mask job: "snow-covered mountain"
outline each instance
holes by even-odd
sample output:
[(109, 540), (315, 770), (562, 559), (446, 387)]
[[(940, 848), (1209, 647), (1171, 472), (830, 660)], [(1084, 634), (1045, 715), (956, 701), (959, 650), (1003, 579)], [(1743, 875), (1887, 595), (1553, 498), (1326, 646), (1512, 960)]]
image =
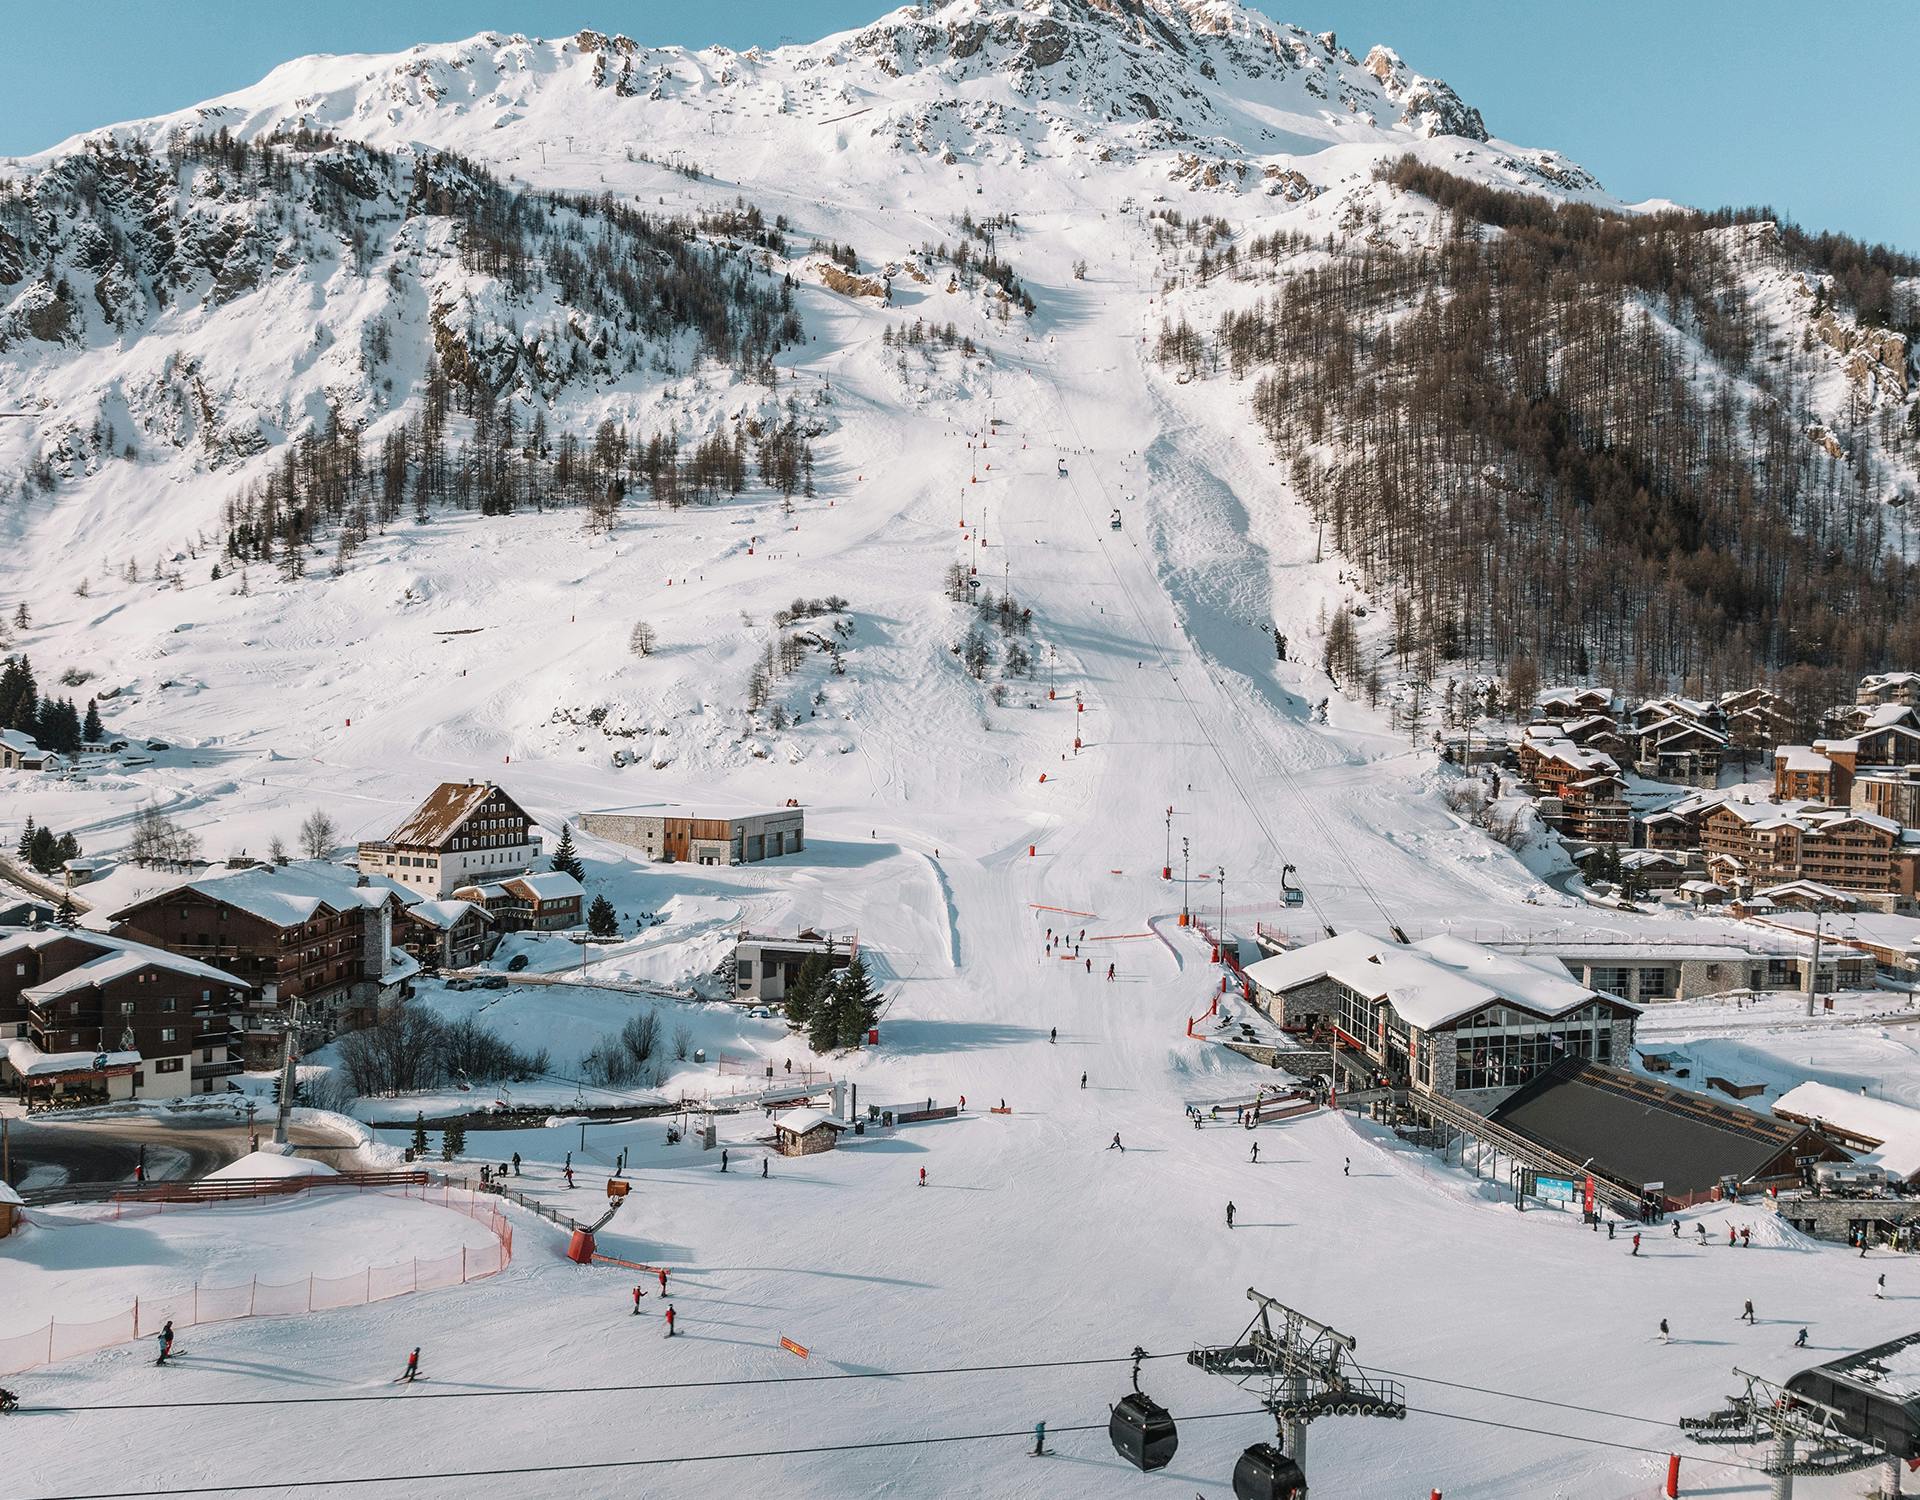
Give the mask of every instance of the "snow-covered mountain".
[[(238, 567), (305, 549), (336, 560), (401, 517), (593, 502), (601, 512), (662, 500), (660, 455), (700, 454), (694, 489), (708, 500), (785, 474), (787, 504), (817, 460), (828, 499), (880, 466), (891, 434), (931, 420), (980, 425), (1034, 343), (1100, 327), (1149, 342), (1169, 315), (1204, 332), (1329, 255), (1381, 249), (1417, 259), (1473, 218), (1388, 173), (1403, 158), (1481, 187), (1619, 211), (1588, 172), (1554, 153), (1499, 140), (1476, 108), (1381, 45), (1362, 53), (1225, 0), (950, 0), (897, 10), (861, 30), (775, 51), (659, 48), (595, 31), (549, 40), (491, 34), (391, 55), (299, 58), (247, 89), (165, 117), (108, 127), (0, 169), (0, 386), (21, 416), (0, 421), (0, 591), (51, 619), (44, 596), (94, 599), (51, 644), (130, 681), (158, 649), (104, 592)], [(1898, 497), (1912, 461), (1847, 434), (1866, 420), (1897, 434), (1913, 409), (1904, 337), (1854, 317), (1825, 276), (1746, 227), (1718, 248), (1780, 346), (1805, 343), (1808, 375), (1792, 387), (1797, 439), (1850, 468), (1863, 499)], [(360, 555), (361, 578), (306, 585), (417, 599), (439, 549), (390, 543)], [(1181, 451), (1246, 441), (1247, 404), (1235, 396), (1202, 416)], [(600, 690), (572, 683), (518, 714), (510, 735), (581, 714)], [(1700, 309), (1662, 314), (1678, 358), (1722, 359)], [(1358, 581), (1340, 574), (1302, 621), (1307, 639)], [(1282, 506), (1303, 499), (1294, 466), (1265, 474)], [(1728, 388), (1757, 407), (1780, 399), (1731, 367)], [(643, 724), (696, 682), (684, 675), (631, 716)], [(1377, 602), (1412, 582), (1377, 572), (1363, 586)], [(1207, 360), (1183, 356), (1179, 380), (1208, 377)], [(248, 620), (269, 608), (222, 604)]]

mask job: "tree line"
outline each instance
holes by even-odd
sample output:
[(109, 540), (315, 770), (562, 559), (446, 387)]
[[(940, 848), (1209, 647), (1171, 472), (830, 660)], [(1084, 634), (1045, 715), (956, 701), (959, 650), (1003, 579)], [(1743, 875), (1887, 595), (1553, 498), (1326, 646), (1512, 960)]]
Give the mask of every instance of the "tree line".
[[(1891, 662), (1920, 660), (1919, 568), (1895, 551), (1885, 454), (1903, 451), (1920, 434), (1863, 419), (1838, 454), (1808, 436), (1812, 353), (1773, 346), (1707, 216), (1689, 213), (1623, 216), (1480, 186), (1407, 160), (1386, 173), (1393, 184), (1431, 197), (1447, 211), (1443, 242), (1411, 250), (1368, 244), (1291, 268), (1269, 298), (1221, 317), (1216, 348), (1234, 374), (1256, 376), (1252, 409), (1330, 544), (1396, 593), (1393, 649), (1404, 665), (1530, 657), (1553, 675), (1634, 683), (1744, 686), (1801, 667), (1830, 684)], [(1197, 366), (1203, 336), (1178, 325), (1162, 330), (1161, 358)], [(1336, 622), (1335, 674), (1351, 681), (1363, 671), (1350, 622)]]

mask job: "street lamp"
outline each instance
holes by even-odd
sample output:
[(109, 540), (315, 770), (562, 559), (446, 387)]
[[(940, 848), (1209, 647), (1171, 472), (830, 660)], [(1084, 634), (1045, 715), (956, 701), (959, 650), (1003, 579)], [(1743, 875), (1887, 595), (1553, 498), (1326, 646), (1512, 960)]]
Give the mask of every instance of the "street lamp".
[(1188, 881), (1189, 839), (1183, 835), (1182, 844), (1182, 905), (1179, 925), (1186, 926), (1191, 924), (1191, 918), (1188, 906)]

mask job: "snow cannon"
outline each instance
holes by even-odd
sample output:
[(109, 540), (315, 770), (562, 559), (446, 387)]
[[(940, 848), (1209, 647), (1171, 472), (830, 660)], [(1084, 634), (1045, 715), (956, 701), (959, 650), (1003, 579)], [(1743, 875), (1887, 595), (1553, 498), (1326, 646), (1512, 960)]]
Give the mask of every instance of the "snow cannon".
[(1295, 1500), (1306, 1493), (1305, 1477), (1299, 1466), (1281, 1450), (1269, 1443), (1258, 1443), (1246, 1449), (1236, 1464), (1233, 1476), (1233, 1492), (1237, 1500)]
[(572, 1234), (567, 1252), (568, 1259), (583, 1265), (592, 1263), (595, 1252), (595, 1240), (591, 1231), (584, 1228), (575, 1228)]

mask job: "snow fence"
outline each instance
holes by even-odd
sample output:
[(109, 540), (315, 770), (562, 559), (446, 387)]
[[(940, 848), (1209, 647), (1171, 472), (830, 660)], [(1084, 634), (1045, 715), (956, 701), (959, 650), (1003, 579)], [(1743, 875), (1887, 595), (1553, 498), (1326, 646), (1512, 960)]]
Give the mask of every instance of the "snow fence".
[[(458, 1285), (493, 1276), (510, 1264), (513, 1228), (494, 1197), (444, 1184), (422, 1184), (393, 1189), (364, 1189), (392, 1196), (420, 1199), (469, 1216), (492, 1232), (495, 1243), (427, 1260), (414, 1259), (334, 1277), (313, 1274), (283, 1282), (252, 1281), (226, 1287), (195, 1287), (172, 1294), (138, 1299), (118, 1314), (85, 1322), (52, 1320), (41, 1329), (0, 1339), (0, 1376), (73, 1358), (157, 1334), (169, 1320), (179, 1329), (255, 1317), (286, 1316), (361, 1306), (402, 1295)], [(177, 1202), (115, 1203), (109, 1218), (126, 1219), (210, 1208), (218, 1204)]]

